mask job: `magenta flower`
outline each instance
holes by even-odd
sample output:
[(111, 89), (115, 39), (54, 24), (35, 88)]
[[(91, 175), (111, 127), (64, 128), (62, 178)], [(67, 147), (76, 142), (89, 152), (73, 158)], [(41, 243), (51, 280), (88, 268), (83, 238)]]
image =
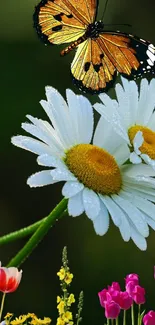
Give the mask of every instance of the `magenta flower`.
[(121, 290), (120, 286), (118, 282), (112, 282), (112, 285), (110, 286), (108, 286), (108, 292), (115, 290), (116, 291), (121, 291)]
[(138, 285), (136, 285), (133, 292), (133, 300), (138, 304), (144, 304), (146, 300), (145, 297), (145, 289), (142, 287)]
[(1, 267), (1, 261), (0, 264), (0, 291), (4, 293), (9, 293), (15, 291), (19, 285), (20, 281), (21, 281), (22, 271), (17, 271), (19, 270), (15, 267), (11, 267), (7, 268), (5, 267)]
[(105, 307), (105, 303), (107, 300), (107, 294), (108, 290), (106, 289), (101, 290), (103, 291), (98, 292), (98, 294), (101, 306), (104, 307)]
[(129, 292), (124, 291), (126, 292), (120, 292), (119, 299), (119, 305), (121, 309), (125, 310), (129, 309), (132, 305), (133, 304), (133, 300), (132, 297), (127, 293)]
[(134, 274), (130, 274), (126, 276), (125, 281), (126, 286), (128, 283), (129, 282), (131, 281), (134, 282), (135, 285), (138, 285), (139, 283), (139, 276), (137, 274), (133, 273)]
[(154, 280), (155, 278), (155, 265), (154, 267)]
[(152, 310), (148, 312), (143, 318), (143, 324), (146, 325), (155, 325), (155, 311)]
[(116, 319), (119, 315), (120, 311), (120, 307), (119, 304), (112, 300), (112, 299), (109, 293), (107, 293), (107, 301), (105, 303), (105, 317), (109, 319)]

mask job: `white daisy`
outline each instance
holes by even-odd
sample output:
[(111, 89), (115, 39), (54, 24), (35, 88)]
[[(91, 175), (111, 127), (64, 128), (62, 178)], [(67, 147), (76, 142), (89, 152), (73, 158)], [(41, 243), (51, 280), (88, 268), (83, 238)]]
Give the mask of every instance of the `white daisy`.
[(117, 84), (115, 89), (117, 97), (117, 101), (110, 99), (108, 95), (104, 94), (98, 95), (103, 103), (102, 105), (98, 103), (94, 105), (95, 109), (107, 120), (118, 134), (129, 144), (131, 152), (130, 157), (130, 161), (135, 164), (143, 162), (150, 165), (155, 171), (155, 114), (154, 110), (155, 106), (155, 79), (152, 79), (149, 84), (146, 78), (142, 80), (140, 86), (140, 90), (138, 93), (138, 88), (135, 81), (129, 81), (123, 78), (121, 78), (123, 85)]
[(50, 168), (49, 170), (44, 170), (29, 177), (27, 183), (32, 187), (42, 186), (62, 181), (65, 183), (62, 189), (63, 196), (68, 199), (68, 213), (74, 217), (80, 215), (85, 212), (88, 218), (92, 220), (95, 230), (98, 235), (104, 235), (107, 231), (109, 227), (109, 214), (114, 223), (119, 229), (124, 240), (129, 241), (130, 237), (141, 250), (146, 250), (146, 242), (145, 238), (149, 233), (149, 225), (155, 230), (155, 205), (149, 201), (155, 202), (155, 180), (149, 176), (154, 176), (155, 172), (147, 165), (141, 164), (138, 167), (134, 165), (123, 165), (129, 158), (130, 152), (128, 147), (105, 120), (101, 118), (95, 130), (94, 125), (93, 110), (91, 105), (85, 97), (75, 95), (71, 90), (67, 90), (66, 94), (67, 98), (67, 103), (56, 90), (51, 87), (46, 87), (46, 91), (47, 101), (42, 100), (41, 104), (49, 118), (51, 123), (33, 117), (29, 115), (27, 117), (32, 123), (22, 123), (22, 128), (36, 138), (25, 136), (16, 136), (12, 138), (12, 143), (17, 146), (30, 151), (38, 155), (37, 160), (38, 164)]

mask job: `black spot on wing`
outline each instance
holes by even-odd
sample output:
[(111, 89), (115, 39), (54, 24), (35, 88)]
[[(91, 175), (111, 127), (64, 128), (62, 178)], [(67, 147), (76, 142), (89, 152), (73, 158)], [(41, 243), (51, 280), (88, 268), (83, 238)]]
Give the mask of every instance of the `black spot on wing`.
[(56, 25), (58, 26), (54, 26), (52, 29), (52, 31), (56, 31), (56, 32), (61, 30), (62, 29), (62, 25)]
[(73, 18), (73, 16), (74, 15), (70, 14), (66, 16), (69, 18)]
[(60, 22), (62, 21), (62, 16), (65, 14), (61, 13), (59, 14), (58, 14), (54, 16), (53, 15), (54, 19), (55, 19)]
[(89, 70), (90, 66), (90, 62), (86, 62), (84, 66), (85, 73), (86, 72)]
[(101, 63), (99, 64), (97, 64), (93, 65), (95, 71), (98, 72), (99, 72), (101, 66), (103, 66), (103, 64)]
[(104, 58), (104, 54), (102, 54), (104, 53), (100, 54), (100, 58), (103, 59)]

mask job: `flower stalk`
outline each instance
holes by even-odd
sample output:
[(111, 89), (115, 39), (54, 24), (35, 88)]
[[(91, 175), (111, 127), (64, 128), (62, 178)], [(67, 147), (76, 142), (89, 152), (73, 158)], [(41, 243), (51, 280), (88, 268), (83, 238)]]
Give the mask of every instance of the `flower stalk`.
[(0, 314), (0, 322), (1, 320), (2, 314), (3, 312), (4, 304), (6, 293), (3, 293), (2, 300), (1, 301)]
[(16, 256), (11, 259), (7, 266), (15, 266), (17, 267), (21, 265), (25, 260), (32, 252), (34, 249), (44, 237), (48, 231), (55, 222), (57, 220), (60, 218), (61, 218), (63, 212), (66, 210), (67, 206), (67, 199), (62, 199), (60, 202), (46, 218), (40, 225), (35, 232), (28, 241), (25, 245), (16, 255)]
[[(27, 237), (35, 232), (43, 222), (47, 220), (48, 216), (47, 216), (36, 222), (26, 227), (22, 228), (18, 230), (5, 235), (0, 237), (0, 246), (4, 245), (9, 243), (20, 239), (23, 238)], [(66, 215), (67, 215), (67, 210), (66, 210), (59, 216), (59, 220), (60, 219)]]

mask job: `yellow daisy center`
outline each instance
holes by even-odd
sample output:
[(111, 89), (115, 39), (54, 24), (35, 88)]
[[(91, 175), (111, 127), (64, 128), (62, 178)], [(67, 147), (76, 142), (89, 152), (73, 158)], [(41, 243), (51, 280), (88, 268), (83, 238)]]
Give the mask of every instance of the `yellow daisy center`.
[(69, 169), (77, 178), (81, 182), (87, 187), (92, 190), (99, 193), (104, 194), (111, 194), (118, 193), (121, 188), (122, 180), (120, 170), (113, 156), (106, 151), (94, 145), (88, 144), (80, 144), (73, 147), (66, 153), (65, 162)]
[(155, 132), (154, 132), (148, 128), (140, 125), (136, 125), (129, 128), (128, 133), (130, 140), (131, 144), (133, 144), (133, 141), (135, 136), (138, 131), (141, 131), (143, 135), (144, 141), (142, 145), (139, 149), (140, 149), (141, 153), (146, 154), (152, 159), (155, 159)]

